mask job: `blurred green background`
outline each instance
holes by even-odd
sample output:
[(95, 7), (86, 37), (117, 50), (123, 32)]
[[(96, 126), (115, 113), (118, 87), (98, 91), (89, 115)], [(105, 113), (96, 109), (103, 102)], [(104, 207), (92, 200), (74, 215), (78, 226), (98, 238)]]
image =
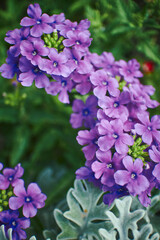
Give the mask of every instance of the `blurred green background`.
[[(1, 156), (0, 161), (7, 167), (13, 167), (20, 161), (25, 170), (24, 178), (27, 186), (31, 181), (36, 182), (41, 186), (43, 192), (47, 194), (48, 198), (45, 209), (41, 211), (38, 217), (32, 220), (32, 233), (39, 232), (39, 229), (48, 228), (54, 223), (52, 215), (52, 211), (60, 201), (63, 208), (63, 200), (69, 187), (72, 186), (75, 178), (75, 170), (84, 165), (85, 160), (80, 147), (76, 141), (77, 130), (71, 128), (69, 121), (70, 115), (72, 111), (71, 106), (59, 102), (57, 98), (46, 94), (43, 89), (36, 89), (34, 86), (30, 87), (22, 87), (19, 83), (17, 87), (13, 86), (15, 79), (10, 80), (0, 77), (0, 146)], [(156, 89), (153, 99), (160, 101), (160, 1), (158, 0), (97, 0), (48, 0), (30, 1), (20, 0), (6, 0), (0, 3), (0, 65), (4, 63), (7, 55), (7, 50), (9, 46), (4, 40), (6, 32), (15, 28), (20, 28), (20, 20), (27, 15), (27, 8), (30, 3), (39, 3), (43, 11), (50, 15), (64, 12), (65, 16), (72, 21), (79, 21), (86, 18), (91, 21), (90, 32), (93, 39), (91, 44), (90, 51), (100, 54), (104, 51), (108, 52), (112, 52), (116, 60), (122, 59), (127, 60), (135, 58), (141, 63), (141, 70), (144, 74), (142, 81), (143, 84), (152, 84)], [(150, 61), (154, 69), (148, 72), (144, 71), (144, 64)], [(160, 109), (157, 108), (150, 111), (152, 115), (155, 114), (160, 114)]]

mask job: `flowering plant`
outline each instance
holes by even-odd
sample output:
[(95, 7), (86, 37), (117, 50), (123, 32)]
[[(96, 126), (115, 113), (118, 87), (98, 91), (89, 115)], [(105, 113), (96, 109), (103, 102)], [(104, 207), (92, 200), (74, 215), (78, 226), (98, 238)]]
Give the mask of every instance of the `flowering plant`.
[[(73, 113), (71, 114), (70, 121), (73, 128), (86, 127), (78, 132), (77, 140), (80, 145), (84, 146), (82, 150), (86, 159), (85, 165), (76, 171), (76, 175), (77, 179), (86, 179), (98, 187), (104, 193), (103, 200), (105, 204), (111, 205), (114, 199), (128, 195), (137, 196), (142, 205), (146, 207), (151, 204), (151, 189), (159, 187), (160, 180), (159, 176), (160, 164), (160, 115), (155, 115), (150, 118), (148, 108), (155, 108), (160, 105), (157, 101), (150, 98), (154, 93), (155, 89), (151, 86), (146, 86), (141, 83), (140, 79), (143, 75), (140, 69), (140, 65), (136, 59), (132, 59), (127, 62), (123, 60), (115, 61), (112, 53), (104, 52), (100, 55), (89, 52), (89, 47), (91, 43), (90, 33), (88, 29), (90, 25), (89, 20), (81, 20), (79, 24), (71, 21), (65, 18), (64, 14), (54, 15), (50, 16), (42, 12), (41, 7), (37, 4), (30, 4), (27, 10), (28, 17), (22, 19), (20, 24), (22, 28), (9, 31), (6, 35), (5, 41), (12, 45), (8, 51), (8, 56), (5, 63), (0, 68), (1, 75), (6, 78), (12, 79), (16, 73), (17, 81), (23, 86), (31, 86), (34, 80), (36, 88), (44, 88), (46, 93), (54, 96), (58, 94), (58, 99), (63, 103), (72, 104)], [(9, 200), (9, 206), (14, 212), (2, 212), (2, 223), (4, 223), (4, 214), (8, 215), (8, 219), (14, 214), (13, 218), (18, 218), (18, 214), (16, 210), (23, 206), (23, 215), (27, 219), (36, 215), (37, 209), (43, 207), (46, 197), (35, 183), (31, 183), (26, 192), (23, 181), (16, 180), (19, 175), (15, 175), (13, 183), (15, 197), (13, 195)], [(7, 189), (10, 183), (9, 178), (5, 178), (5, 170), (2, 177), (2, 189)], [(23, 239), (27, 236), (18, 233), (18, 239)], [(80, 99), (79, 95), (85, 96), (85, 102)], [(78, 99), (74, 99), (73, 97), (78, 95)], [(13, 225), (9, 226), (13, 229)]]

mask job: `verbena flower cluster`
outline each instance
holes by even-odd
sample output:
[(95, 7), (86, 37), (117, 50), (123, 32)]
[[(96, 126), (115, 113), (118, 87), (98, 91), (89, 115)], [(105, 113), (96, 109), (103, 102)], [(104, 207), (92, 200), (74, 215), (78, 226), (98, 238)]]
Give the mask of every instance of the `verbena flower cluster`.
[[(150, 118), (147, 108), (154, 108), (158, 106), (158, 102), (150, 98), (154, 93), (155, 89), (151, 86), (144, 86), (139, 80), (143, 75), (140, 70), (140, 65), (135, 58), (127, 62), (123, 60), (115, 61), (112, 53), (104, 52), (100, 55), (90, 52), (88, 47), (91, 43), (90, 33), (88, 30), (90, 24), (88, 20), (83, 20), (78, 23), (65, 19), (64, 14), (50, 16), (46, 14), (42, 14), (39, 4), (30, 4), (27, 11), (29, 17), (24, 17), (21, 21), (22, 28), (9, 31), (5, 40), (12, 45), (9, 49), (6, 61), (0, 68), (3, 77), (8, 78), (12, 78), (16, 74), (19, 82), (24, 86), (31, 86), (34, 80), (36, 88), (44, 88), (47, 93), (53, 95), (59, 94), (58, 99), (64, 103), (69, 103), (69, 92), (76, 91), (81, 95), (86, 95), (86, 100), (85, 102), (80, 99), (75, 99), (72, 106), (73, 110), (70, 120), (73, 128), (79, 128), (84, 126), (88, 129), (79, 131), (77, 138), (78, 143), (83, 146), (82, 150), (86, 159), (85, 165), (76, 171), (77, 179), (87, 179), (99, 187), (105, 192), (103, 201), (107, 204), (111, 204), (114, 199), (127, 195), (138, 196), (141, 203), (145, 206), (150, 205), (150, 199), (151, 191), (154, 187), (160, 189), (160, 115), (156, 115)], [(31, 193), (30, 188), (26, 192), (20, 183), (14, 191), (17, 197), (18, 202), (15, 203), (15, 197), (12, 197), (9, 202), (11, 207), (16, 210), (18, 206), (22, 206), (23, 202), (20, 198), (19, 188), (23, 189), (23, 195)], [(29, 217), (29, 211), (27, 215), (25, 204), (22, 211)]]
[(8, 229), (12, 228), (12, 239), (17, 240), (26, 239), (26, 232), (23, 230), (30, 226), (30, 218), (34, 217), (37, 213), (37, 209), (44, 207), (46, 198), (47, 198), (45, 194), (41, 193), (39, 186), (35, 183), (30, 183), (26, 191), (24, 184), (24, 180), (20, 178), (23, 176), (24, 170), (19, 163), (15, 168), (3, 168), (3, 166), (0, 162), (0, 170), (4, 170), (0, 174), (0, 226), (4, 224), (5, 228), (6, 236), (8, 236)]

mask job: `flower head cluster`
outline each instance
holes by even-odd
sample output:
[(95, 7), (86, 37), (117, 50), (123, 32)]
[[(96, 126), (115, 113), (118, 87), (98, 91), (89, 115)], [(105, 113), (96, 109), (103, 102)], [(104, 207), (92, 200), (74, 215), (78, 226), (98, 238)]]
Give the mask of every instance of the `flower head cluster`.
[[(123, 60), (116, 62), (111, 53), (104, 53), (100, 56), (90, 53), (88, 57), (94, 69), (90, 76), (90, 81), (92, 85), (93, 94), (97, 99), (97, 114), (94, 118), (96, 121), (94, 126), (90, 126), (88, 130), (82, 130), (78, 132), (77, 140), (79, 144), (83, 146), (82, 150), (84, 153), (86, 160), (85, 166), (77, 170), (76, 173), (78, 179), (87, 179), (100, 187), (105, 192), (104, 201), (107, 204), (111, 204), (114, 199), (127, 195), (138, 196), (139, 200), (145, 206), (151, 203), (149, 197), (153, 187), (159, 188), (160, 184), (159, 172), (160, 166), (159, 162), (160, 152), (160, 115), (156, 115), (150, 118), (147, 108), (155, 108), (160, 104), (149, 97), (155, 92), (153, 86), (143, 86), (138, 79), (143, 76), (139, 69), (141, 65), (134, 59), (129, 61), (128, 63)], [(73, 120), (74, 112), (71, 117), (72, 126), (77, 122)]]
[[(90, 73), (92, 66), (86, 55), (91, 42), (90, 33), (88, 30), (90, 24), (88, 20), (82, 20), (79, 24), (65, 19), (64, 14), (54, 15), (50, 16), (45, 13), (43, 15), (39, 4), (35, 3), (36, 4), (30, 4), (27, 10), (28, 17), (24, 17), (19, 24), (23, 27), (7, 32), (5, 41), (12, 45), (8, 51), (8, 56), (5, 63), (0, 68), (3, 77), (8, 78), (12, 78), (16, 73), (17, 79), (24, 86), (31, 86), (34, 80), (36, 88), (44, 88), (48, 94), (55, 95), (59, 94), (59, 100), (64, 103), (69, 103), (69, 98), (68, 94), (77, 84), (78, 91), (85, 95), (90, 90), (90, 84), (88, 84), (86, 76)], [(83, 85), (77, 82), (81, 75), (84, 77)], [(87, 85), (87, 91), (84, 91), (85, 85)]]
[[(0, 164), (2, 172), (0, 175), (0, 204), (1, 202), (0, 211), (0, 225), (4, 225), (6, 234), (8, 237), (8, 229), (12, 228), (12, 240), (21, 240), (27, 238), (26, 232), (22, 229), (27, 229), (30, 225), (30, 218), (35, 216), (37, 212), (37, 209), (44, 207), (46, 198), (46, 195), (42, 193), (40, 189), (36, 183), (30, 183), (26, 191), (24, 186), (24, 182), (21, 178), (24, 172), (24, 170), (19, 163), (15, 168), (3, 168), (3, 164)], [(23, 207), (22, 210), (23, 215), (19, 213), (21, 213), (20, 208)]]
[[(24, 86), (31, 86), (34, 80), (37, 88), (44, 88), (48, 94), (57, 95), (60, 101), (64, 103), (70, 103), (68, 92), (76, 91), (81, 95), (87, 95), (85, 103), (80, 98), (73, 101), (73, 112), (70, 119), (73, 128), (78, 128), (84, 125), (87, 129), (78, 132), (77, 140), (79, 144), (83, 146), (83, 151), (86, 159), (85, 166), (78, 169), (76, 173), (78, 179), (87, 179), (97, 185), (105, 192), (104, 201), (107, 204), (111, 204), (115, 198), (128, 195), (138, 196), (140, 202), (146, 207), (150, 202), (149, 196), (153, 187), (160, 188), (160, 180), (159, 176), (160, 164), (160, 115), (155, 115), (151, 119), (146, 109), (158, 107), (159, 103), (151, 98), (155, 90), (152, 86), (145, 86), (141, 84), (140, 79), (143, 75), (140, 70), (140, 65), (136, 59), (132, 59), (127, 62), (122, 60), (116, 62), (112, 53), (104, 52), (100, 55), (90, 52), (88, 48), (91, 43), (90, 33), (88, 30), (90, 24), (88, 20), (83, 20), (78, 23), (65, 19), (64, 14), (50, 16), (46, 14), (42, 14), (39, 4), (30, 4), (27, 11), (29, 17), (24, 17), (21, 21), (22, 28), (13, 30), (8, 32), (5, 40), (12, 45), (8, 52), (8, 56), (5, 63), (0, 68), (3, 77), (12, 79), (15, 73), (17, 76), (17, 80)], [(26, 218), (36, 215), (37, 208), (43, 207), (45, 198), (40, 192), (39, 188), (34, 184), (30, 184), (26, 192), (22, 181), (16, 186), (18, 176), (22, 174), (20, 170), (15, 176), (12, 184), (15, 196), (10, 198), (9, 203), (12, 210), (16, 211), (19, 207), (23, 207), (23, 213)], [(0, 177), (4, 182), (4, 187), (8, 186), (8, 181), (5, 177)]]

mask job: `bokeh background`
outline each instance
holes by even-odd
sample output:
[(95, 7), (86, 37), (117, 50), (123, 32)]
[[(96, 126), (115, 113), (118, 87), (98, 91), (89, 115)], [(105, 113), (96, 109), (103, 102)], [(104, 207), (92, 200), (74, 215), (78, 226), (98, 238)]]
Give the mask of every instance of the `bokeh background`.
[[(30, 87), (23, 87), (17, 83), (15, 79), (10, 80), (0, 77), (0, 161), (7, 167), (13, 167), (20, 162), (25, 170), (24, 177), (26, 186), (31, 182), (37, 182), (41, 187), (43, 192), (47, 194), (46, 208), (40, 212), (36, 218), (32, 219), (32, 226), (29, 234), (36, 234), (38, 239), (42, 239), (42, 232), (44, 228), (53, 228), (58, 231), (54, 221), (52, 212), (55, 207), (65, 208), (65, 198), (67, 191), (73, 184), (76, 169), (84, 165), (85, 160), (80, 147), (76, 141), (77, 130), (72, 128), (69, 122), (70, 115), (72, 110), (70, 105), (65, 105), (57, 100), (58, 98), (47, 94), (43, 89), (38, 89), (34, 86)], [(7, 56), (7, 50), (9, 46), (4, 40), (6, 32), (20, 27), (19, 23), (22, 18), (27, 15), (27, 8), (30, 3), (39, 3), (42, 9), (42, 11), (50, 15), (55, 14), (64, 13), (67, 19), (78, 22), (82, 19), (89, 19), (91, 23), (90, 30), (93, 39), (90, 47), (90, 51), (100, 54), (104, 51), (108, 52), (112, 52), (116, 60), (123, 59), (127, 61), (135, 57), (141, 63), (141, 70), (145, 76), (141, 80), (143, 84), (151, 84), (155, 87), (156, 91), (153, 98), (160, 102), (160, 0), (154, 0), (66, 0), (41, 0), (37, 1), (15, 0), (6, 0), (0, 2), (0, 65), (4, 63)], [(151, 115), (156, 114), (160, 114), (160, 108), (150, 110)]]

